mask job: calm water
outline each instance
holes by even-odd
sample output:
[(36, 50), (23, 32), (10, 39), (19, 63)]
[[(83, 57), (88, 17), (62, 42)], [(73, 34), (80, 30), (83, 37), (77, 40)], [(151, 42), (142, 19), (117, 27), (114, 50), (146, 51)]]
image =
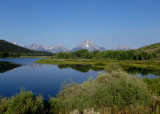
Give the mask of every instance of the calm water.
[[(15, 94), (15, 93), (19, 93), (21, 87), (25, 87), (27, 91), (28, 90), (33, 90), (31, 91), (38, 94), (41, 93), (44, 97), (45, 99), (48, 98), (48, 95), (55, 96), (57, 96), (56, 95), (60, 89), (61, 85), (63, 82), (68, 80), (71, 79), (76, 82), (81, 83), (84, 81), (88, 80), (88, 79), (91, 75), (94, 79), (98, 74), (98, 71), (96, 71), (90, 70), (81, 72), (73, 69), (71, 68), (60, 68), (56, 65), (36, 64), (32, 62), (39, 60), (39, 58), (10, 58), (8, 59), (0, 59), (0, 61), (9, 61), (7, 62), (0, 62), (0, 95), (5, 96), (11, 96)], [(12, 62), (13, 63), (8, 63), (8, 62)], [(12, 64), (15, 63), (17, 64)]]
[[(39, 58), (10, 58), (8, 59), (0, 59), (0, 95), (3, 96), (8, 96), (8, 97), (20, 92), (20, 88), (25, 86), (26, 90), (32, 90), (32, 92), (37, 94), (41, 93), (44, 97), (46, 99), (48, 98), (48, 94), (55, 97), (58, 92), (60, 89), (62, 83), (67, 80), (71, 79), (76, 82), (81, 83), (87, 80), (91, 75), (94, 79), (98, 74), (100, 72), (104, 72), (100, 69), (97, 69), (93, 68), (89, 65), (84, 66), (80, 65), (58, 65), (60, 66), (54, 65), (40, 64), (36, 64), (33, 62), (39, 60)], [(131, 68), (127, 69), (127, 73), (128, 72), (132, 73), (137, 72), (141, 78), (142, 77), (156, 78), (160, 76), (160, 71), (157, 71), (145, 69), (135, 68)]]

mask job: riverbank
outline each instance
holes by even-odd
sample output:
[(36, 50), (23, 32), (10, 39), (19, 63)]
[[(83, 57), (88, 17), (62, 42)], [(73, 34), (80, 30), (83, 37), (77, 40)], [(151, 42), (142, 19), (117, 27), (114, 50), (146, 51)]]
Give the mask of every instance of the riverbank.
[(108, 66), (108, 65), (117, 63), (125, 69), (126, 68), (131, 67), (135, 67), (142, 68), (159, 70), (160, 68), (160, 61), (156, 61), (146, 60), (141, 61), (127, 60), (122, 60), (124, 61), (120, 60), (119, 61), (117, 60), (111, 60), (97, 59), (99, 60), (95, 59), (56, 59), (49, 58), (45, 59), (42, 59), (38, 61), (34, 62), (36, 63), (51, 64), (61, 65), (74, 64), (87, 65), (91, 65), (95, 67), (105, 68), (104, 69)]

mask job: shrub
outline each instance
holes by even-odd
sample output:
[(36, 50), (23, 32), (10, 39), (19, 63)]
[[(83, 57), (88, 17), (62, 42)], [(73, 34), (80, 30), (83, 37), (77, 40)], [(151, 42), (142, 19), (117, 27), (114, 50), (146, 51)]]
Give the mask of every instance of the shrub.
[(7, 113), (10, 114), (20, 114), (29, 113), (27, 114), (36, 113), (42, 113), (43, 111), (43, 97), (41, 96), (38, 97), (31, 92), (29, 91), (27, 91), (27, 92), (23, 89), (22, 88), (20, 94), (17, 95), (12, 97), (10, 103), (8, 107)]
[(5, 97), (6, 98), (1, 97), (0, 100), (0, 113), (4, 113), (8, 111), (7, 110), (11, 100), (10, 99)]
[(148, 89), (152, 92), (150, 93), (160, 96), (160, 78), (152, 79), (144, 78), (143, 80), (147, 85)]
[(117, 107), (121, 109), (127, 106), (132, 105), (139, 105), (146, 106), (150, 104), (151, 99), (151, 95), (147, 88), (146, 84), (142, 82), (144, 81), (135, 76), (128, 76), (128, 74), (124, 72), (120, 71), (113, 71), (110, 73), (106, 74), (102, 74), (99, 76), (97, 78), (94, 82), (95, 88), (94, 95), (93, 93), (94, 104), (96, 104), (98, 108), (111, 107)]
[(106, 68), (107, 73), (108, 72), (117, 71), (122, 71), (123, 70), (121, 66), (120, 65), (116, 63), (111, 63), (113, 64), (109, 64)]
[(52, 106), (51, 106), (54, 111), (58, 108), (58, 112), (65, 113), (70, 112), (77, 109), (81, 112), (82, 112), (86, 109), (88, 109), (93, 108), (98, 110), (103, 109), (106, 107), (116, 107), (120, 109), (123, 109), (128, 106), (148, 106), (151, 102), (151, 95), (147, 88), (146, 84), (142, 80), (135, 76), (130, 76), (126, 73), (122, 71), (119, 71), (115, 70), (117, 71), (112, 71), (108, 73), (104, 74), (100, 74), (95, 80), (92, 80), (91, 78), (87, 81), (81, 84), (78, 84), (73, 82), (69, 84), (64, 85), (58, 95), (57, 98), (54, 98), (50, 99)]

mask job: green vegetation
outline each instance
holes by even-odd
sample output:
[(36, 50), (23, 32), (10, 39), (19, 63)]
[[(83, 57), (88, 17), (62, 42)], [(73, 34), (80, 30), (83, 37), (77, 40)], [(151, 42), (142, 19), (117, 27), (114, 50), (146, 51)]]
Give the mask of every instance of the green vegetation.
[(143, 79), (145, 83), (147, 83), (148, 88), (151, 92), (153, 94), (160, 96), (160, 78), (154, 79), (150, 79), (146, 78), (144, 79)]
[[(0, 97), (0, 112), (6, 114), (36, 113), (50, 114), (55, 114), (59, 113), (61, 114), (66, 113), (77, 112), (82, 113), (92, 111), (92, 112), (109, 113), (155, 113), (160, 114), (160, 79), (141, 79), (134, 75), (128, 74), (121, 68), (122, 66), (125, 70), (129, 68), (134, 71), (135, 68), (139, 68), (140, 72), (146, 73), (146, 71), (141, 69), (145, 69), (150, 72), (156, 71), (160, 69), (159, 52), (159, 43), (136, 50), (122, 51), (106, 51), (102, 52), (98, 51), (88, 52), (90, 51), (84, 49), (75, 52), (71, 52), (65, 53), (61, 52), (53, 58), (43, 59), (36, 62), (36, 63), (57, 64), (59, 68), (72, 68), (79, 71), (83, 72), (87, 72), (91, 69), (102, 69), (107, 71), (107, 73), (101, 74), (95, 79), (89, 78), (88, 81), (84, 82), (80, 84), (73, 82), (68, 83), (63, 85), (61, 89), (56, 98), (51, 97), (48, 101), (44, 101), (41, 95), (37, 96), (29, 91), (21, 90), (20, 94), (15, 95), (10, 98)], [(21, 55), (26, 54), (28, 55), (37, 54), (29, 52), (23, 50), (23, 53), (15, 52), (7, 52), (0, 50), (1, 57), (9, 56), (12, 53), (20, 54)]]
[[(61, 52), (59, 53), (54, 57), (46, 59), (43, 59), (35, 62), (38, 63), (52, 64), (73, 66), (74, 64), (81, 65), (89, 65), (94, 69), (98, 69), (96, 68), (102, 69), (106, 69), (106, 68), (108, 65), (117, 63), (126, 70), (126, 69), (135, 67), (139, 69), (155, 70), (159, 70), (160, 68), (160, 63), (159, 58), (160, 60), (159, 51), (157, 50), (153, 50), (154, 49), (156, 49), (160, 47), (160, 43), (156, 43), (158, 44), (155, 44), (141, 48), (136, 50), (120, 51), (110, 51), (112, 50), (101, 52), (96, 50), (91, 52), (85, 49), (83, 49), (73, 52)], [(150, 49), (152, 49), (152, 50), (153, 51), (147, 51)], [(158, 74), (159, 74), (159, 72), (155, 73)]]
[(9, 114), (31, 114), (40, 113), (44, 112), (43, 97), (40, 95), (38, 98), (36, 95), (29, 91), (27, 93), (23, 88), (20, 93), (21, 94), (15, 95), (17, 96), (13, 96), (10, 98), (1, 98), (0, 105), (0, 112), (4, 114), (4, 113)]
[(61, 90), (58, 94), (56, 98), (51, 97), (48, 101), (44, 101), (42, 95), (37, 96), (29, 91), (21, 90), (20, 94), (15, 95), (10, 98), (0, 97), (0, 112), (4, 114), (20, 114), (25, 113), (54, 114), (61, 113), (59, 114), (68, 113), (73, 113), (80, 112), (78, 113), (91, 112), (99, 112), (103, 114), (108, 113), (108, 114), (115, 113), (160, 113), (160, 99), (158, 95), (153, 92), (157, 92), (159, 85), (160, 80), (141, 79), (134, 75), (129, 75), (125, 72), (122, 69), (118, 64), (113, 64), (107, 67), (111, 70), (107, 73), (101, 74), (95, 79), (89, 78), (88, 81), (81, 83), (83, 84), (78, 84), (74, 82), (67, 83), (63, 85)]
[(96, 50), (96, 51), (89, 52), (87, 49), (83, 49), (73, 52), (61, 52), (56, 55), (55, 58), (60, 59), (104, 59), (121, 60), (153, 60), (157, 58), (157, 54), (154, 52), (148, 52), (135, 50), (123, 51), (111, 51), (113, 50), (105, 51), (101, 52)]
[(152, 44), (148, 46), (143, 47), (138, 50), (141, 50), (151, 52), (158, 52), (156, 51), (160, 50), (160, 43), (154, 43), (156, 44)]
[(52, 56), (53, 54), (49, 52), (41, 51), (36, 51), (27, 49), (13, 44), (3, 40), (0, 40), (0, 57), (13, 57), (28, 56)]
[(157, 57), (160, 61), (160, 43), (154, 43), (156, 44), (152, 44), (148, 46), (143, 47), (137, 50), (141, 51), (150, 52), (155, 52), (157, 55)]
[[(52, 105), (55, 109), (59, 109), (58, 112), (65, 113), (70, 112), (77, 109), (81, 112), (85, 110), (86, 109), (93, 108), (96, 110), (100, 110), (105, 108), (106, 107), (116, 107), (119, 109), (123, 109), (128, 106), (138, 106), (136, 105), (143, 106), (149, 106), (151, 102), (151, 95), (147, 88), (146, 84), (143, 83), (143, 80), (139, 79), (135, 76), (128, 76), (128, 74), (121, 71), (112, 71), (112, 72), (105, 74), (100, 74), (95, 80), (89, 79), (88, 81), (81, 84), (74, 83), (66, 84), (62, 89), (58, 95), (59, 96), (55, 99), (51, 99), (51, 100), (53, 104)], [(54, 107), (56, 103), (57, 107)]]
[(160, 76), (160, 62), (156, 61), (112, 61), (102, 60), (104, 61), (98, 60), (75, 60), (75, 59), (73, 60), (69, 59), (71, 60), (65, 59), (66, 60), (60, 59), (42, 59), (42, 60), (35, 62), (38, 63), (43, 63), (52, 64), (56, 64), (60, 69), (71, 68), (78, 71), (83, 72), (88, 72), (90, 70), (99, 71), (104, 70), (109, 71), (110, 69), (110, 65), (115, 64), (113, 65), (118, 64), (122, 67), (123, 67), (125, 71), (126, 71), (130, 74), (135, 74), (139, 73), (145, 76), (145, 75), (152, 74), (159, 76)]
[(152, 60), (159, 59), (160, 57), (160, 43), (156, 43), (145, 47), (134, 50), (122, 51), (123, 50), (117, 51), (110, 50), (101, 52), (97, 50), (90, 52), (86, 49), (82, 49), (74, 52), (61, 52), (57, 54), (55, 58), (60, 59), (104, 59), (121, 60)]
[(38, 63), (48, 64), (65, 65), (89, 65), (93, 68), (97, 69), (98, 68), (103, 69), (105, 70), (107, 66), (111, 64), (115, 64), (117, 63), (122, 67), (125, 69), (129, 69), (127, 68), (133, 67), (151, 70), (159, 70), (160, 68), (160, 61), (152, 61), (148, 60), (142, 61), (126, 60), (121, 61), (119, 60), (110, 60), (100, 59), (102, 60), (96, 59), (57, 59), (49, 58), (47, 59), (42, 59), (38, 61), (35, 62)]

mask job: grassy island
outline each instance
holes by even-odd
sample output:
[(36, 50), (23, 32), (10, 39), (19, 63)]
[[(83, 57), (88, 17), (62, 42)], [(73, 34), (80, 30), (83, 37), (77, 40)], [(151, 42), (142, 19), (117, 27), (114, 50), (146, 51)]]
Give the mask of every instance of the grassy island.
[(62, 65), (69, 64), (73, 64), (88, 65), (92, 65), (94, 67), (100, 67), (105, 69), (108, 65), (117, 63), (121, 65), (123, 68), (134, 67), (142, 68), (153, 69), (158, 69), (156, 70), (160, 69), (160, 61), (148, 60), (139, 61), (131, 60), (108, 60), (100, 59), (102, 60), (92, 59), (60, 59), (48, 58), (46, 59), (42, 59), (38, 61), (35, 62), (35, 63), (50, 64)]

